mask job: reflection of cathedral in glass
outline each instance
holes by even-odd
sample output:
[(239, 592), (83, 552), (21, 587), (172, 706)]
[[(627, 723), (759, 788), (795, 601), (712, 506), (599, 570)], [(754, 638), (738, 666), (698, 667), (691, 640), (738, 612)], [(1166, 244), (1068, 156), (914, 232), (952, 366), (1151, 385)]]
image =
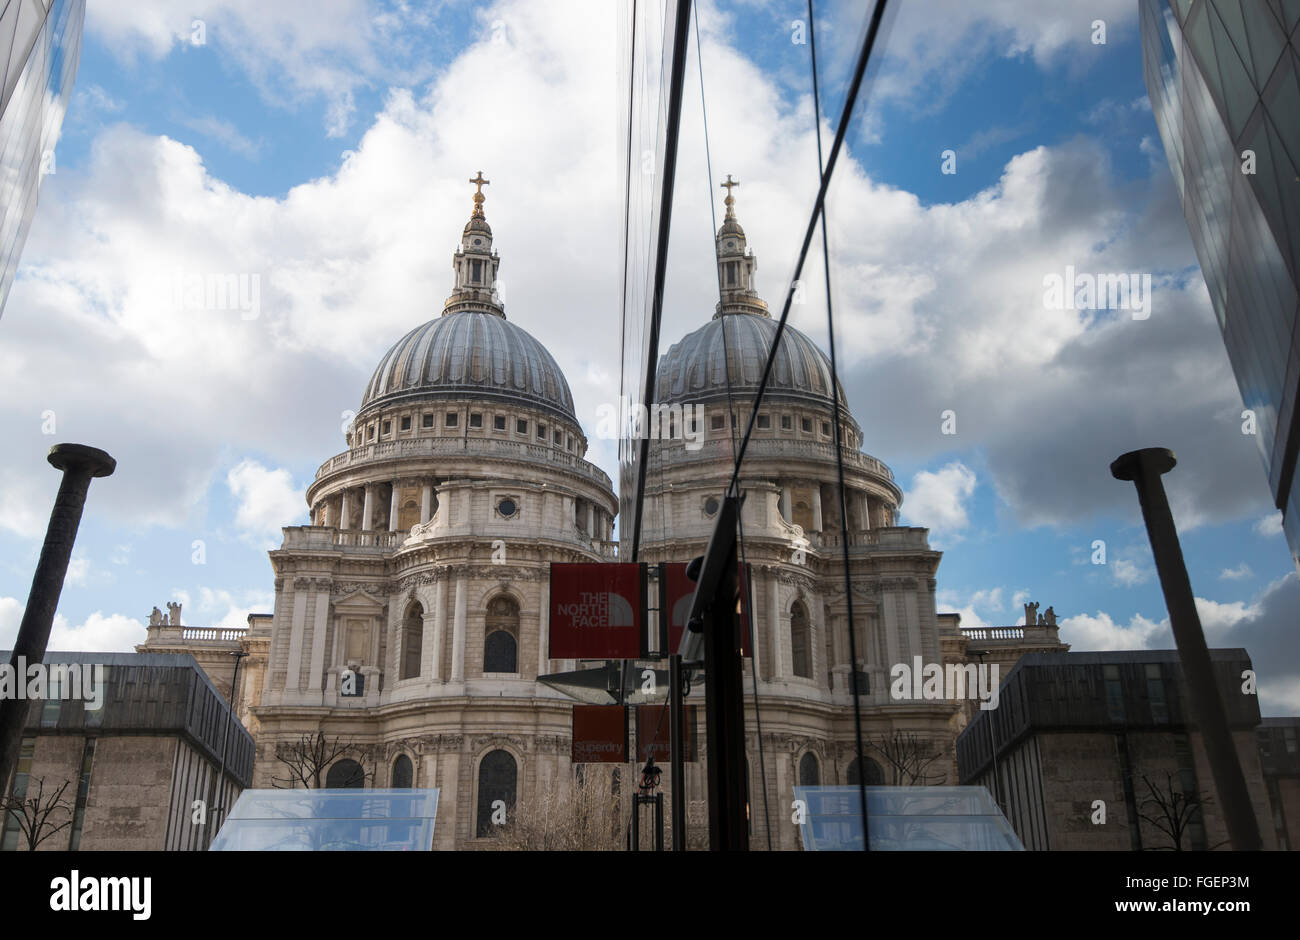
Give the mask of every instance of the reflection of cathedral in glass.
[(1199, 262), (1246, 408), (1254, 413), (1259, 444), (1277, 507), (1284, 512), (1284, 525), (1295, 561), (1300, 568), (1300, 495), (1292, 484), (1300, 443), (1300, 410), (1296, 409), (1300, 374), (1300, 334), (1296, 333), (1300, 256), (1300, 147), (1300, 58), (1294, 44), (1300, 24), (1300, 8), (1293, 4), (1239, 3), (1235, 0), (1207, 0), (1197, 3), (1142, 0), (1140, 7), (1145, 82)]
[[(270, 553), (276, 579), (274, 612), (255, 616), (236, 642), (251, 654), (237, 698), (258, 747), (254, 787), (268, 787), (285, 772), (275, 757), (307, 732), (354, 744), (323, 771), (330, 786), (437, 788), (439, 793), (435, 848), (488, 846), (501, 808), (575, 793), (577, 780), (598, 781), (606, 800), (629, 798), (618, 769), (571, 763), (572, 701), (536, 679), (578, 669), (581, 663), (549, 656), (549, 564), (615, 560), (615, 498), (608, 476), (584, 458), (588, 445), (565, 378), (549, 351), (507, 317), (495, 287), (500, 261), (485, 214), (480, 174), (472, 213), (453, 258), (454, 287), (439, 316), (413, 329), (380, 358), (347, 436), (348, 450), (324, 462), (307, 492), (312, 524), (285, 528), (283, 547)], [(848, 528), (839, 525), (828, 359), (806, 335), (787, 328), (745, 465), (744, 545), (753, 573), (757, 680), (764, 759), (759, 767), (756, 723), (748, 747), (755, 845), (765, 844), (760, 782), (767, 782), (773, 847), (796, 848), (800, 832), (785, 821), (796, 785), (956, 783), (953, 741), (968, 712), (957, 702), (891, 699), (890, 664), (960, 660), (965, 646), (956, 615), (936, 615), (934, 593), (939, 554), (928, 546), (925, 530), (893, 525), (902, 494), (886, 465), (860, 451), (864, 433), (843, 406)], [(721, 296), (713, 319), (675, 344), (660, 361), (659, 390), (664, 406), (698, 405), (678, 416), (703, 423), (654, 442), (647, 477), (642, 560), (683, 562), (704, 552), (731, 465), (733, 416), (747, 415), (775, 325), (755, 287), (756, 263), (730, 197), (716, 243)], [(866, 740), (906, 739), (931, 758), (921, 779), (900, 778), (887, 745), (855, 760), (852, 703), (854, 685), (861, 695)], [(144, 648), (193, 651), (210, 671), (229, 676), (229, 664), (201, 650), (209, 630), (155, 626)], [(688, 838), (702, 846), (707, 767), (701, 759), (687, 764)], [(848, 543), (859, 661), (851, 661), (840, 550)], [(687, 702), (704, 702), (698, 686)]]
[(3, 92), (0, 96), (0, 315), (4, 307), (35, 210), (41, 178), (54, 170), (53, 154), (78, 66), (86, 0), (9, 0), (0, 7), (0, 72), (3, 76)]

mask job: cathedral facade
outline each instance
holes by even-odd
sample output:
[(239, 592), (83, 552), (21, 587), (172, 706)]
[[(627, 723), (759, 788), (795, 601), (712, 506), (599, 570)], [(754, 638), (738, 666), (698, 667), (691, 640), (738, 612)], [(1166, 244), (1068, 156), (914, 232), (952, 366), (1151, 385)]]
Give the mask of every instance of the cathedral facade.
[[(258, 742), (254, 787), (287, 785), (284, 750), (316, 733), (353, 745), (322, 770), (325, 786), (436, 787), (440, 793), (434, 848), (459, 849), (491, 846), (493, 803), (535, 802), (573, 786), (570, 701), (537, 678), (580, 666), (548, 656), (549, 564), (617, 560), (614, 525), (618, 504), (608, 475), (584, 458), (588, 447), (566, 379), (548, 350), (506, 316), (495, 286), (500, 261), (484, 211), (481, 173), (472, 213), (453, 258), (454, 285), (440, 316), (408, 332), (379, 361), (346, 437), (347, 449), (323, 463), (307, 491), (311, 525), (285, 527), (282, 547), (269, 553), (275, 576), (274, 611), (251, 617), (247, 633), (154, 625), (142, 650), (191, 650), (222, 688), (231, 688), (225, 645), (250, 653), (235, 689), (239, 713)], [(887, 465), (862, 452), (863, 434), (839, 390), (847, 516), (839, 516), (830, 361), (810, 338), (787, 326), (743, 469), (743, 545), (750, 568), (755, 641), (746, 676), (751, 823), (755, 847), (796, 848), (799, 836), (789, 812), (796, 784), (956, 783), (954, 738), (972, 712), (960, 702), (900, 699), (890, 691), (893, 664), (963, 662), (967, 642), (954, 615), (938, 614), (934, 596), (940, 553), (929, 547), (926, 530), (895, 525), (902, 494)], [(746, 422), (776, 325), (754, 287), (755, 262), (729, 192), (716, 246), (721, 297), (712, 319), (670, 348), (658, 367), (658, 399), (707, 424), (655, 446), (648, 470), (641, 560), (683, 562), (704, 552), (729, 477), (733, 442)], [(702, 754), (686, 773), (692, 842), (703, 840), (705, 774)], [(916, 780), (890, 764), (899, 741), (926, 758)], [(857, 659), (851, 655), (842, 555), (847, 543)], [(862, 704), (866, 758), (855, 761), (853, 688)]]

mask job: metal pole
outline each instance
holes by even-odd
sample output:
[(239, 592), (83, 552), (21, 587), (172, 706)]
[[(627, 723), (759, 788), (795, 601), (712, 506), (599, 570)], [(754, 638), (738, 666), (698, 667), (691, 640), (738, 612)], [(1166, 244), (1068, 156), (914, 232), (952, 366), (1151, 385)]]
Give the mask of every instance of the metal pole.
[(1202, 736), (1232, 845), (1238, 851), (1260, 850), (1261, 836), (1214, 673), (1174, 523), (1161, 478), (1177, 465), (1173, 451), (1161, 448), (1148, 448), (1123, 454), (1109, 466), (1114, 478), (1135, 483), (1173, 633), (1191, 698), (1191, 710)]
[(664, 852), (664, 828), (663, 823), (664, 805), (662, 792), (657, 792), (654, 797), (655, 831), (655, 852)]
[(639, 852), (639, 824), (641, 796), (638, 793), (633, 795), (630, 843), (630, 851), (635, 852)]
[[(63, 474), (11, 657), (10, 664), (16, 679), (26, 681), (17, 671), (20, 659), (29, 664), (42, 663), (91, 479), (113, 474), (117, 462), (103, 450), (79, 444), (59, 444), (52, 447), (47, 457), (48, 462)], [(13, 771), (30, 702), (26, 697), (0, 700), (0, 784), (7, 793), (8, 781)]]
[[(219, 832), (220, 818), (224, 801), (224, 781), (231, 714), (227, 715), (223, 737), (220, 771), (217, 781), (217, 804), (214, 816), (214, 821)], [(234, 712), (236, 687), (240, 661), (249, 654), (241, 650), (233, 654), (235, 658), (235, 666), (232, 678), (232, 684), (230, 698), (231, 711)]]
[(682, 657), (675, 653), (669, 656), (670, 679), (669, 684), (670, 751), (672, 844), (674, 852), (686, 851), (685, 790), (684, 767), (684, 714), (682, 690)]
[[(706, 710), (707, 721), (708, 793), (710, 812), (710, 848), (714, 851), (748, 851), (744, 741), (743, 686), (736, 606), (737, 565), (734, 539), (730, 544), (712, 602), (706, 616), (705, 634)], [(727, 497), (727, 502), (738, 503), (735, 497)]]

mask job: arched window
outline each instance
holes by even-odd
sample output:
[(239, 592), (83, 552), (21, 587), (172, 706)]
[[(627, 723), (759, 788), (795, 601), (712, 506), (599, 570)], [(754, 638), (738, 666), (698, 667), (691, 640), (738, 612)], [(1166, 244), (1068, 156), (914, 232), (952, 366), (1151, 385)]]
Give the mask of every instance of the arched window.
[(402, 754), (395, 759), (392, 769), (391, 786), (395, 789), (411, 788), (413, 784), (413, 766), (409, 756)]
[(331, 789), (346, 788), (364, 788), (364, 772), (360, 764), (355, 760), (344, 758), (333, 764), (329, 769), (326, 780), (326, 787)]
[(516, 799), (517, 767), (514, 757), (508, 751), (496, 750), (487, 754), (479, 764), (477, 819), (476, 833), (479, 838), (489, 836), (493, 831), (493, 804), (498, 801), (504, 801), (507, 813), (512, 809)]
[(413, 602), (408, 608), (403, 622), (402, 645), (402, 662), (400, 672), (400, 679), (416, 678), (420, 675), (423, 634), (423, 607), (417, 602)]
[(810, 679), (812, 675), (811, 652), (811, 635), (808, 610), (802, 602), (797, 601), (792, 605), (790, 625), (793, 675)]
[(498, 596), (489, 603), (485, 620), (485, 634), (483, 668), (484, 673), (518, 673), (519, 609), (517, 603), (509, 596)]
[[(861, 760), (866, 769), (862, 782), (869, 786), (879, 786), (884, 784), (884, 776), (880, 765), (870, 758), (864, 757)], [(848, 784), (856, 786), (859, 782), (859, 760), (854, 760), (848, 767)]]
[(799, 763), (798, 773), (800, 786), (820, 786), (820, 771), (818, 762), (814, 753), (810, 751), (804, 754)]

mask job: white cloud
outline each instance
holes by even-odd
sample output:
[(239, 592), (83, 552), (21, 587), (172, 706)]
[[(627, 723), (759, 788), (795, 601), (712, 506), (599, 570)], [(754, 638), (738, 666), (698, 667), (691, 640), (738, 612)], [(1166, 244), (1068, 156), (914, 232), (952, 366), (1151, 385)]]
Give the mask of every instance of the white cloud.
[(902, 513), (908, 521), (928, 527), (941, 540), (955, 537), (969, 525), (966, 503), (974, 492), (977, 483), (975, 473), (960, 461), (953, 461), (935, 472), (921, 471), (915, 474), (910, 488), (905, 494)]
[(432, 11), (413, 7), (402, 0), (382, 3), (363, 0), (333, 0), (324, 4), (308, 0), (278, 0), (273, 4), (254, 0), (199, 0), (179, 8), (173, 0), (133, 0), (132, 4), (89, 3), (85, 28), (128, 64), (143, 58), (160, 60), (176, 48), (189, 56), (219, 56), (243, 72), (269, 103), (288, 109), (319, 100), (324, 104), (326, 134), (340, 137), (348, 128), (355, 110), (354, 92), (377, 82), (416, 83), (432, 74), (428, 36), (420, 30), (431, 25)]
[(1125, 587), (1131, 587), (1149, 581), (1154, 574), (1154, 570), (1138, 561), (1122, 558), (1115, 558), (1110, 561), (1109, 565), (1114, 582)]
[(271, 613), (274, 601), (274, 592), (261, 590), (235, 591), (202, 587), (199, 591), (198, 600), (192, 612), (183, 610), (181, 619), (199, 626), (241, 627), (246, 626), (249, 613)]
[[(51, 651), (115, 652), (133, 652), (135, 644), (145, 642), (146, 630), (142, 621), (119, 614), (106, 615), (96, 610), (80, 624), (73, 624), (61, 614), (55, 614), (47, 647)], [(0, 648), (12, 649), (17, 636), (24, 605), (15, 598), (0, 597)]]
[(1279, 511), (1275, 510), (1256, 520), (1253, 527), (1254, 532), (1260, 536), (1267, 537), (1283, 534), (1283, 514)]
[(1127, 625), (1116, 622), (1107, 612), (1099, 611), (1094, 615), (1080, 614), (1059, 621), (1059, 637), (1076, 651), (1101, 651), (1146, 649), (1151, 639), (1161, 634), (1166, 628), (1163, 622), (1156, 622), (1137, 614), (1133, 615)]
[(285, 469), (269, 469), (252, 459), (245, 459), (227, 473), (227, 484), (232, 494), (238, 500), (235, 516), (235, 525), (245, 537), (260, 544), (277, 545), (281, 527), (294, 524), (307, 511), (302, 490), (294, 485), (291, 474)]
[(259, 155), (262, 143), (253, 141), (241, 133), (231, 121), (221, 119), (211, 115), (199, 117), (186, 117), (182, 119), (183, 125), (220, 143), (231, 151), (252, 159)]
[(1244, 560), (1241, 564), (1234, 568), (1224, 568), (1219, 575), (1220, 580), (1242, 580), (1254, 577), (1254, 572)]

